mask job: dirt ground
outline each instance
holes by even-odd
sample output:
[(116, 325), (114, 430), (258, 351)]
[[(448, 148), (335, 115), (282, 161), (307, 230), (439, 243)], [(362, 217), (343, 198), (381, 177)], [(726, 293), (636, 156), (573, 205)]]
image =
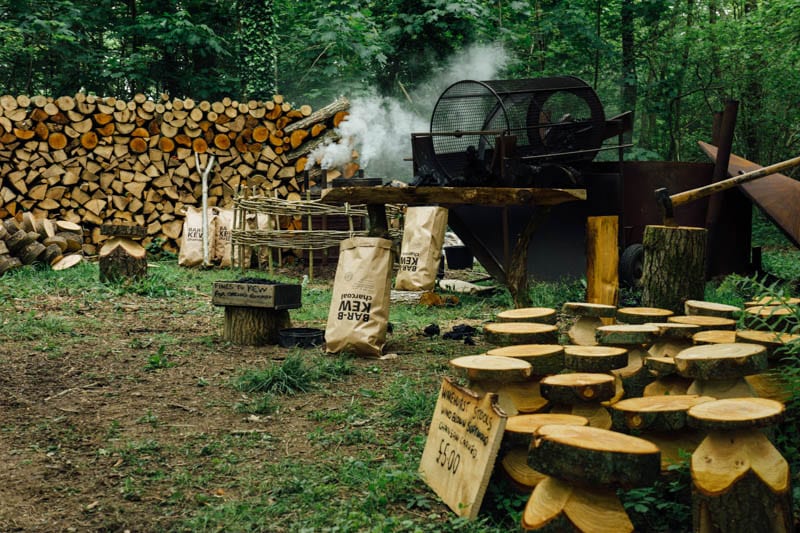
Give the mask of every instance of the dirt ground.
[[(98, 301), (55, 295), (33, 301), (14, 300), (12, 308), (38, 322), (62, 318), (71, 324), (67, 331), (54, 331), (49, 341), (3, 336), (4, 320), (0, 317), (0, 481), (0, 531), (147, 531), (171, 529), (186, 515), (180, 505), (165, 505), (176, 497), (174, 483), (176, 470), (197, 478), (179, 497), (192, 500), (236, 498), (231, 489), (202, 483), (202, 472), (213, 461), (203, 446), (225, 439), (245, 439), (259, 444), (235, 447), (242, 464), (306, 456), (313, 451), (306, 437), (313, 428), (308, 412), (340, 409), (348, 396), (317, 392), (281, 398), (281, 409), (276, 415), (258, 416), (239, 413), (232, 407), (243, 398), (230, 381), (242, 368), (259, 368), (286, 357), (289, 350), (278, 347), (239, 347), (222, 342), (222, 311), (211, 306), (209, 295), (198, 292), (195, 296), (157, 299), (128, 295)], [(345, 386), (352, 389), (380, 387), (379, 374), (357, 371)], [(175, 366), (168, 368), (148, 368), (148, 359), (155, 355), (166, 355)], [(400, 358), (390, 364), (397, 370), (414, 363)], [(149, 479), (144, 490), (133, 482), (144, 475)], [(357, 366), (375, 365), (375, 360), (354, 360)], [(267, 446), (258, 440), (267, 433), (271, 438)]]

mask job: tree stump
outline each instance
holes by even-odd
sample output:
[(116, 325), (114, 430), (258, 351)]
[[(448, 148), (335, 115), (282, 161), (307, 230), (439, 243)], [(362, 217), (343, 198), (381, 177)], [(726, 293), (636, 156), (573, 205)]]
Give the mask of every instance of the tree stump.
[(115, 237), (107, 240), (100, 249), (98, 258), (100, 281), (105, 282), (114, 282), (146, 278), (147, 272), (147, 260), (145, 248), (138, 243), (126, 238), (119, 238)]
[(577, 302), (566, 302), (563, 306), (562, 311), (567, 314), (578, 317), (569, 329), (567, 333), (570, 340), (573, 344), (588, 346), (597, 345), (595, 334), (597, 328), (603, 325), (602, 318), (612, 319), (616, 314), (616, 306), (611, 305)]
[(662, 395), (627, 399), (614, 404), (611, 412), (614, 430), (627, 432), (636, 431), (638, 436), (655, 444), (661, 451), (661, 469), (666, 472), (671, 465), (681, 463), (681, 452), (693, 452), (702, 440), (704, 434), (687, 426), (687, 410), (695, 405), (715, 400), (711, 397), (694, 395)]
[(483, 335), (486, 341), (497, 346), (505, 346), (523, 344), (543, 344), (556, 343), (558, 330), (556, 326), (547, 324), (542, 324), (530, 322), (500, 322), (486, 324), (483, 328)]
[(564, 531), (621, 533), (633, 531), (633, 526), (615, 492), (616, 487), (633, 487), (651, 484), (657, 477), (660, 465), (660, 452), (654, 444), (639, 438), (597, 428), (561, 425), (546, 425), (538, 428), (530, 449), (528, 460), (530, 466), (548, 475), (534, 490), (523, 513), (522, 526), (525, 531), (560, 532)]
[(658, 333), (655, 341), (648, 350), (649, 355), (655, 357), (674, 357), (683, 350), (693, 345), (692, 337), (699, 329), (696, 325), (665, 322), (661, 323), (649, 323), (649, 325), (654, 326), (658, 328)]
[(692, 455), (691, 466), (693, 484), (692, 507), (694, 530), (706, 533), (749, 533), (757, 531), (782, 532), (794, 531), (789, 467), (787, 462), (759, 429), (775, 424), (783, 418), (784, 408), (780, 402), (757, 398), (733, 398), (704, 403), (690, 408), (688, 412), (689, 424), (708, 431), (708, 435)]
[(556, 313), (555, 309), (544, 307), (528, 307), (502, 311), (496, 315), (497, 322), (531, 322), (547, 324), (555, 324), (556, 320)]
[(237, 345), (247, 345), (260, 346), (279, 343), (279, 330), (291, 327), (291, 322), (288, 310), (279, 310), (266, 308), (252, 307), (225, 306), (224, 320), (223, 339)]
[(706, 249), (707, 231), (702, 228), (663, 226), (646, 226), (643, 239), (644, 259), (642, 281), (642, 301), (645, 306), (663, 308), (682, 313), (684, 302), (689, 299), (699, 300), (703, 298), (705, 290)]
[(530, 388), (529, 382), (531, 375), (531, 365), (525, 361), (509, 357), (481, 355), (457, 357), (450, 360), (450, 365), (456, 373), (469, 381), (468, 388), (477, 394), (493, 393), (497, 394), (497, 405), (509, 416), (517, 415), (519, 411), (515, 400), (513, 391), (519, 391), (518, 385)]
[(756, 344), (739, 343), (735, 344), (711, 344), (691, 347), (683, 351), (675, 357), (677, 371), (683, 376), (695, 379), (686, 393), (711, 396), (716, 398), (753, 397), (754, 392), (745, 379), (747, 375), (759, 373), (767, 368), (767, 360), (765, 347)]
[(523, 414), (508, 418), (501, 447), (503, 454), (501, 462), (503, 470), (516, 488), (521, 492), (530, 493), (535, 486), (547, 476), (531, 468), (528, 464), (528, 453), (534, 433), (541, 426), (551, 424), (559, 424), (585, 426), (589, 423), (588, 419), (578, 416), (563, 414), (541, 413), (543, 414)]
[(545, 377), (540, 382), (540, 391), (543, 397), (552, 402), (551, 412), (558, 414), (570, 414), (587, 418), (591, 426), (606, 429), (610, 428), (612, 423), (610, 415), (601, 403), (615, 397), (616, 386), (614, 377), (608, 374), (592, 373), (567, 373)]
[(642, 396), (644, 388), (654, 379), (644, 366), (644, 361), (648, 354), (647, 350), (655, 340), (659, 331), (658, 327), (645, 324), (640, 325), (632, 324), (630, 325), (618, 325), (602, 326), (597, 329), (597, 339), (600, 344), (606, 346), (614, 346), (627, 349), (628, 353), (628, 365), (623, 368), (612, 370), (613, 374), (621, 379), (625, 397), (635, 397)]
[(697, 300), (687, 300), (684, 304), (684, 315), (693, 315), (710, 316), (724, 318), (735, 319), (743, 310), (739, 307), (731, 305), (705, 301)]

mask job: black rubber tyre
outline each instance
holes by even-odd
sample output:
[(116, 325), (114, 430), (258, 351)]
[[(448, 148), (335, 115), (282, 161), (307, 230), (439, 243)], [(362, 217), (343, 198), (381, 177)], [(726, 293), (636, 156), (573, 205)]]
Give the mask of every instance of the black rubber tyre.
[(644, 254), (644, 250), (643, 245), (638, 243), (627, 246), (620, 257), (619, 264), (619, 271), (620, 283), (625, 286), (633, 288), (637, 288), (641, 287), (642, 281)]

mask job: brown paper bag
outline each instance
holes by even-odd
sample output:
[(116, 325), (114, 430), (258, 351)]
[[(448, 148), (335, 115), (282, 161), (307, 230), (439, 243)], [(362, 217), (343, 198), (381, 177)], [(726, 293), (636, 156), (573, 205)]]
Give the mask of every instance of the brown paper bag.
[[(203, 261), (203, 241), (202, 208), (187, 207), (184, 221), (178, 260), (179, 266), (191, 267), (201, 265)], [(209, 250), (211, 250), (211, 243), (209, 243)], [(209, 227), (211, 223), (209, 219)]]
[(351, 351), (363, 356), (377, 357), (381, 356), (385, 343), (388, 324), (392, 266), (392, 242), (388, 239), (365, 237), (355, 237), (344, 240), (341, 244), (325, 335), (326, 349), (329, 353)]
[(208, 219), (214, 221), (209, 223), (213, 237), (213, 246), (209, 246), (212, 263), (221, 267), (230, 267), (232, 260), (232, 247), (231, 232), (233, 228), (233, 220), (234, 216), (233, 209), (229, 209), (213, 207), (210, 210), (211, 215)]
[(447, 218), (448, 212), (446, 208), (431, 206), (407, 207), (399, 262), (400, 264), (394, 285), (397, 290), (424, 291), (433, 290), (440, 262), (445, 233), (447, 226)]

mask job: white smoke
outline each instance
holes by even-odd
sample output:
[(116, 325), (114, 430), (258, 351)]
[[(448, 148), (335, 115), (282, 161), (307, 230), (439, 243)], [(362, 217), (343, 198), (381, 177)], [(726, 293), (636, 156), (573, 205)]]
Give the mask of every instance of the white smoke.
[(400, 100), (378, 96), (373, 93), (354, 97), (351, 101), (349, 114), (336, 130), (340, 141), (319, 147), (309, 154), (306, 170), (318, 165), (324, 169), (341, 167), (352, 160), (352, 152), (357, 152), (359, 166), (367, 171), (368, 177), (378, 177), (387, 180), (411, 181), (412, 177), (411, 150), (411, 132), (429, 132), (430, 117), (437, 99), (449, 85), (464, 79), (479, 80), (495, 79), (497, 75), (508, 63), (509, 57), (500, 45), (476, 45), (459, 53), (446, 63), (441, 70), (408, 95), (408, 99)]

